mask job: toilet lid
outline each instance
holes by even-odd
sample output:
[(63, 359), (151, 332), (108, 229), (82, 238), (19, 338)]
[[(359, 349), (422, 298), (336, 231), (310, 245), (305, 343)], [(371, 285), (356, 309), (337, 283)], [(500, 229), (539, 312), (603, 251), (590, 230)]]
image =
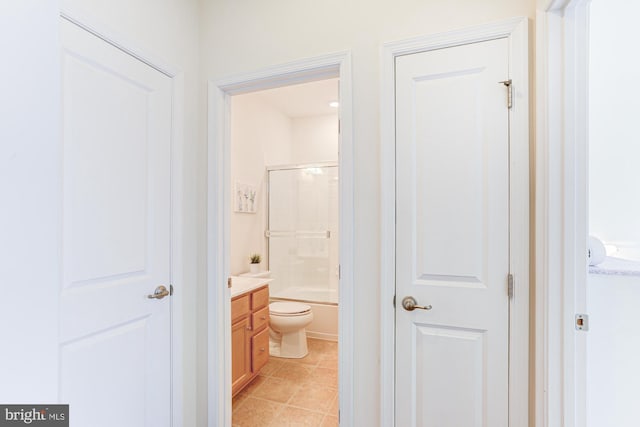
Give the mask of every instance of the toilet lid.
[(300, 314), (305, 313), (311, 310), (310, 306), (306, 304), (295, 302), (274, 302), (269, 305), (269, 309), (271, 313), (284, 315), (289, 314)]

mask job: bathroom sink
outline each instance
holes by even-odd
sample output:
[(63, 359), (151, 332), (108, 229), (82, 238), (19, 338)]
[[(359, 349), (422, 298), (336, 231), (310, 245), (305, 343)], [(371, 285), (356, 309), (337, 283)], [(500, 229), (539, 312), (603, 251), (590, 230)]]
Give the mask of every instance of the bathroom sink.
[(265, 285), (271, 282), (274, 279), (268, 278), (255, 278), (251, 277), (231, 276), (231, 298), (249, 292), (257, 288)]

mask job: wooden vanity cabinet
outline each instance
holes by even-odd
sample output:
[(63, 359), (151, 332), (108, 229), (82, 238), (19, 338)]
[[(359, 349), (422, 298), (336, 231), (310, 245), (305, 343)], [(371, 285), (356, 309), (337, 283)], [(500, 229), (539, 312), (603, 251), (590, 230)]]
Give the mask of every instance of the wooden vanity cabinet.
[(269, 332), (268, 328), (269, 318), (269, 295), (268, 286), (264, 286), (231, 299), (232, 347), (232, 392), (234, 396), (244, 388), (259, 372), (262, 367), (269, 361)]

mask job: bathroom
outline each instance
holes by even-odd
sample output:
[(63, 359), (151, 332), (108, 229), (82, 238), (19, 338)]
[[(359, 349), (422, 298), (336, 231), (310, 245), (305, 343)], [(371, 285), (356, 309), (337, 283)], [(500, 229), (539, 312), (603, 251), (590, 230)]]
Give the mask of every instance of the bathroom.
[[(241, 337), (248, 328), (255, 341), (245, 347), (247, 354), (258, 350), (260, 365), (245, 364), (251, 372), (245, 377), (244, 368), (233, 366), (233, 426), (289, 425), (292, 421), (321, 426), (338, 425), (338, 379), (337, 368), (339, 257), (339, 196), (338, 149), (339, 145), (338, 98), (338, 78), (317, 81), (233, 96), (231, 102), (230, 194), (233, 201), (230, 213), (230, 270), (232, 277), (232, 359), (241, 366), (245, 359), (238, 354), (236, 342), (252, 342)], [(264, 302), (251, 316), (259, 315), (262, 323), (268, 310), (269, 325), (255, 322), (246, 326), (233, 315), (234, 303), (240, 304), (240, 290), (253, 280), (261, 290), (268, 284), (269, 310)], [(305, 317), (305, 326), (293, 334), (284, 334), (274, 329), (274, 307), (303, 307), (304, 314), (284, 314), (290, 316)], [(270, 356), (265, 358), (267, 335)]]

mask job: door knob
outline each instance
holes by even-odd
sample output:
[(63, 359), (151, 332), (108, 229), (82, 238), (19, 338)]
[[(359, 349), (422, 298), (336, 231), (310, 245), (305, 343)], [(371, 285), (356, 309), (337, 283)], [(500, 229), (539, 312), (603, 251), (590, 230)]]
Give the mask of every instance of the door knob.
[(150, 299), (162, 299), (170, 294), (169, 290), (163, 285), (159, 285), (155, 290), (153, 294), (148, 295), (146, 296)]
[(418, 306), (416, 300), (411, 296), (406, 296), (402, 301), (402, 305), (404, 309), (408, 311), (412, 311), (416, 309), (431, 310), (432, 306), (431, 305), (423, 306)]

